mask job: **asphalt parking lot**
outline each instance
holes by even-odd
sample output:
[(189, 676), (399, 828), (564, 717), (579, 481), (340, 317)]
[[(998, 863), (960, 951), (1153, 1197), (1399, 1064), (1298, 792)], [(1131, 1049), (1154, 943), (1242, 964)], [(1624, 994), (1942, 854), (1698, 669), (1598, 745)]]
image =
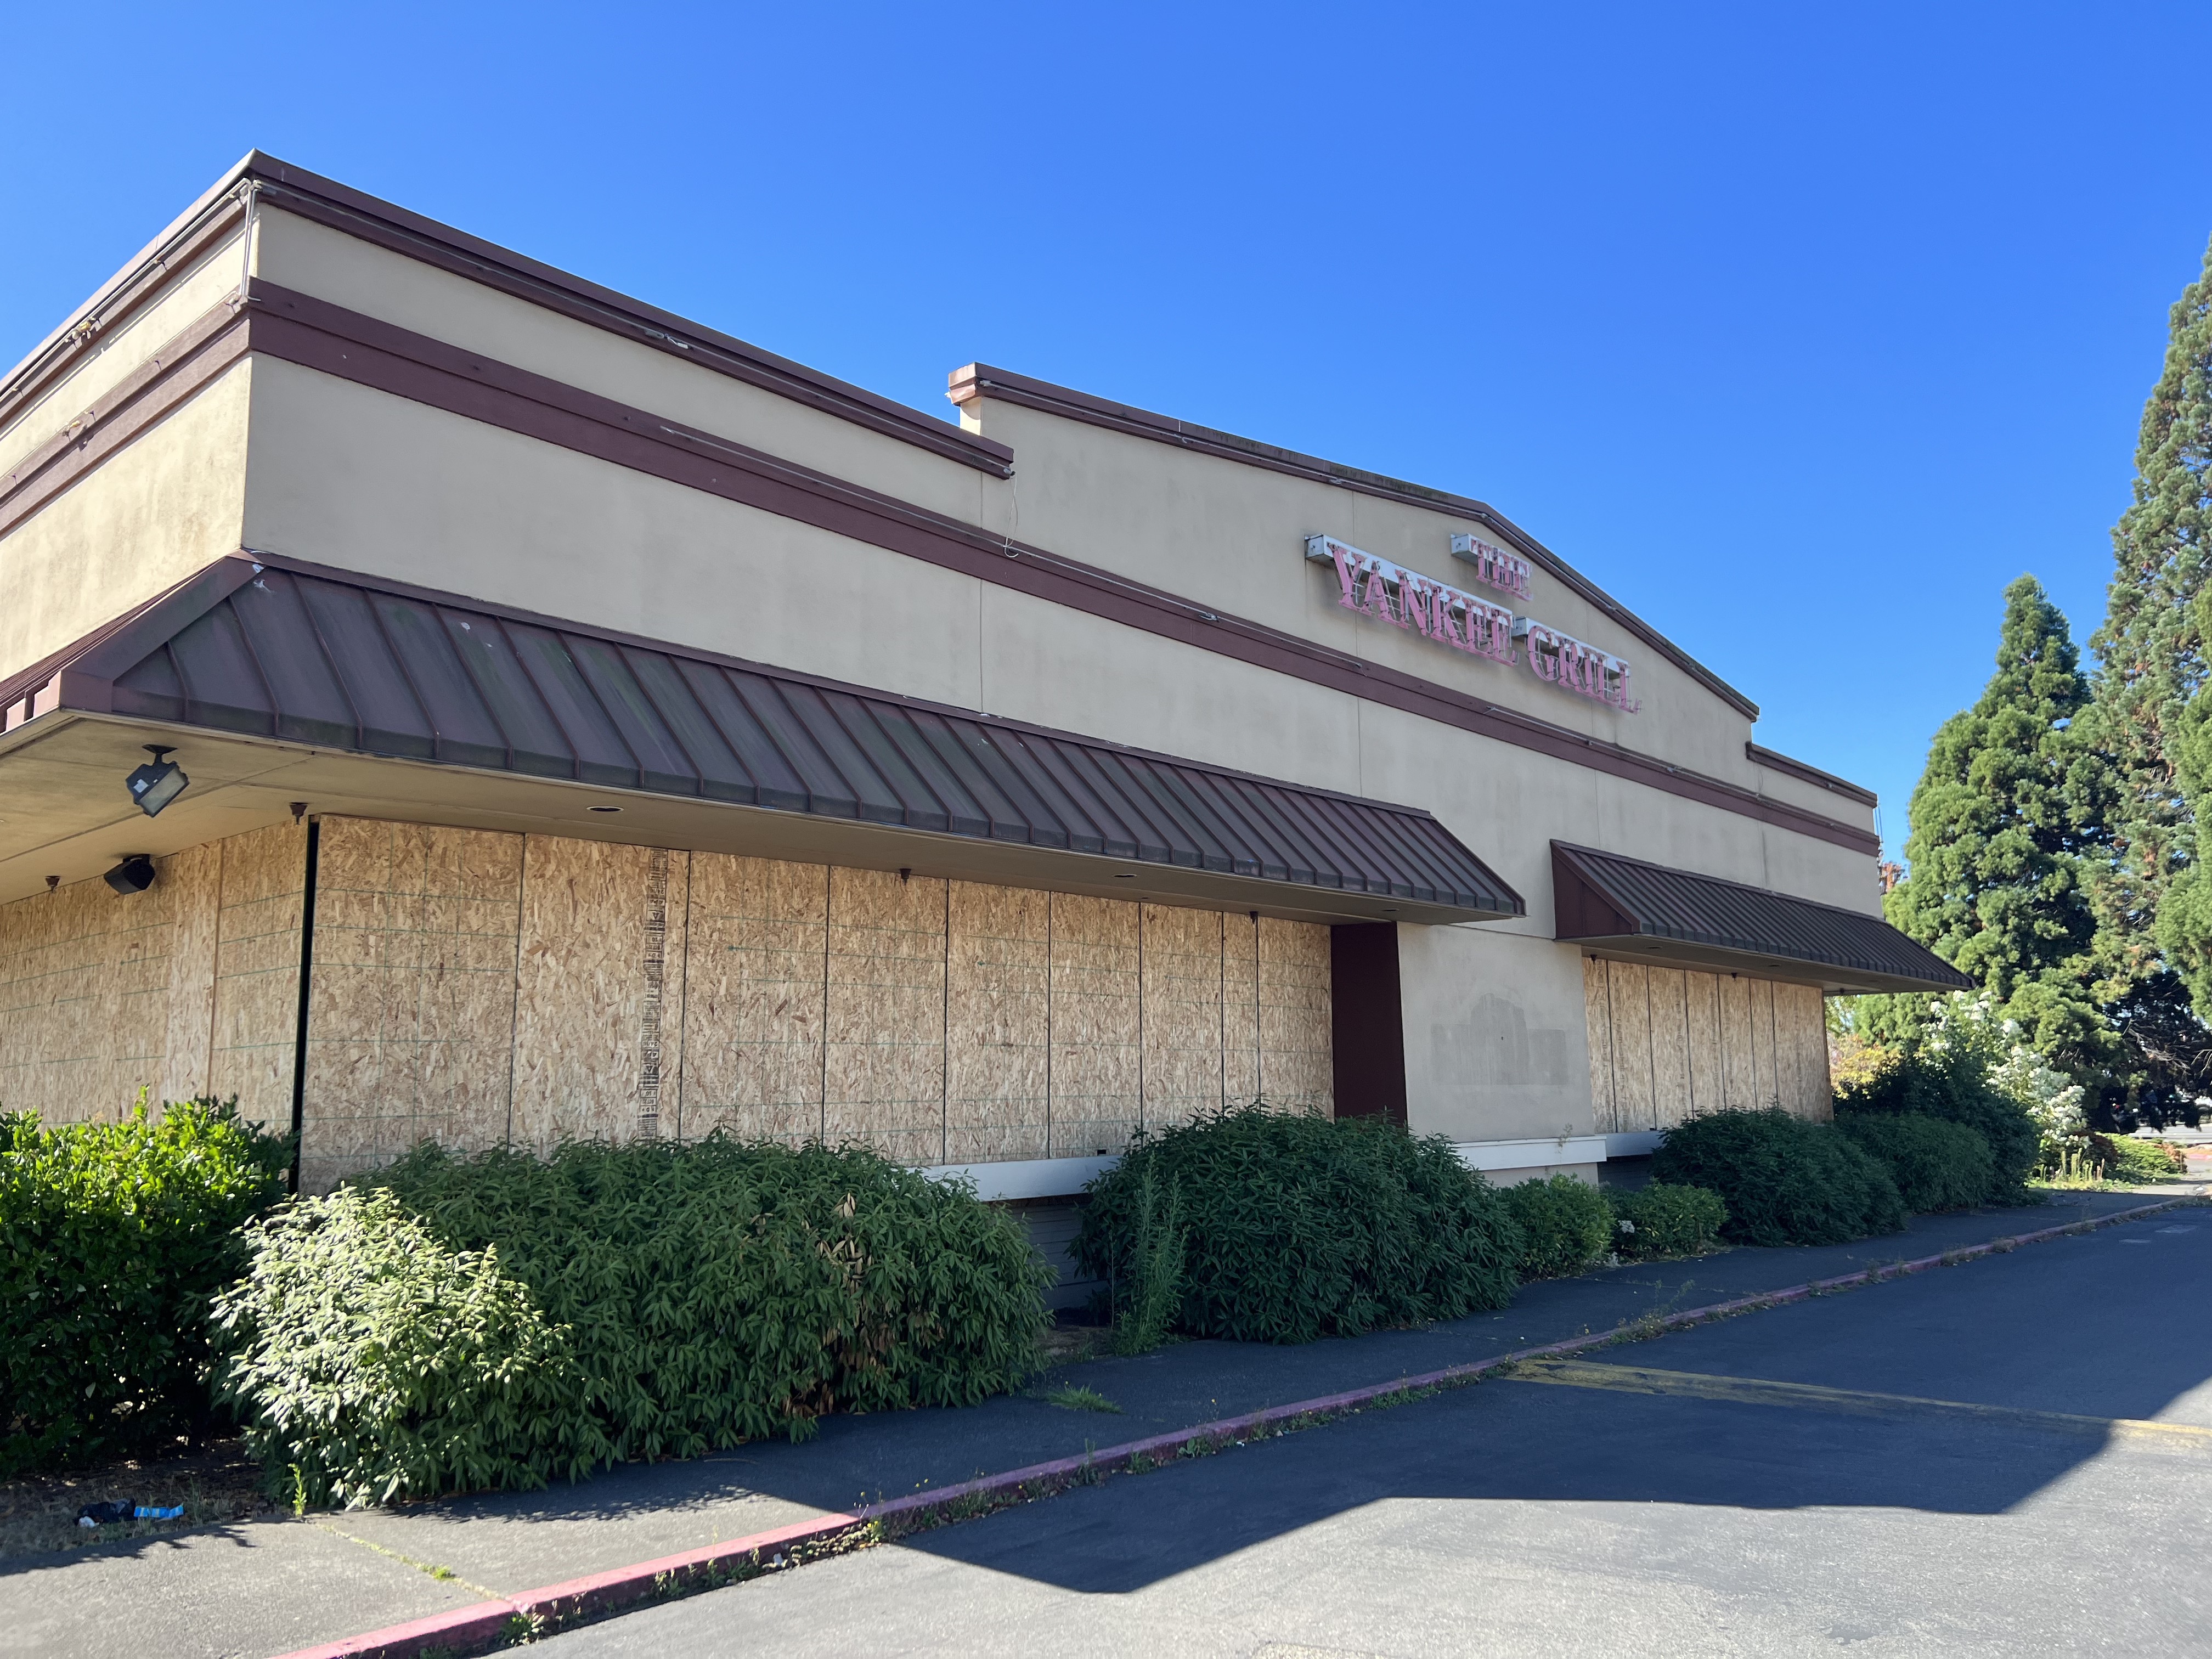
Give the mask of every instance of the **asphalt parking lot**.
[(544, 1644), (558, 1659), (654, 1654), (1172, 1654), (1301, 1656), (1416, 1654), (2212, 1653), (2212, 1210), (2195, 1208), (1594, 1354), (1585, 1364), (1475, 1386), (1087, 1490), (565, 1634)]

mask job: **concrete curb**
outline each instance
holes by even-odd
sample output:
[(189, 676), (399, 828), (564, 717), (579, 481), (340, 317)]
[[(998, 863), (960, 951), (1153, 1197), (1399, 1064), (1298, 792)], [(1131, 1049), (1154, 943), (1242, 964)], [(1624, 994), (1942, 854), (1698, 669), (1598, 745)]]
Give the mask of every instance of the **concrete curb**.
[(429, 1653), (457, 1659), (651, 1601), (756, 1577), (857, 1547), (1045, 1496), (1120, 1473), (1139, 1473), (1182, 1456), (1206, 1455), (1244, 1441), (1311, 1425), (1382, 1402), (1474, 1382), (1529, 1359), (1558, 1357), (1635, 1340), (1856, 1286), (1875, 1284), (2161, 1212), (2200, 1199), (2192, 1194), (2098, 1217), (1646, 1320), (1636, 1324), (1229, 1418), (866, 1506), (850, 1513), (831, 1512), (769, 1531), (478, 1603), (283, 1656), (280, 1659), (415, 1659)]

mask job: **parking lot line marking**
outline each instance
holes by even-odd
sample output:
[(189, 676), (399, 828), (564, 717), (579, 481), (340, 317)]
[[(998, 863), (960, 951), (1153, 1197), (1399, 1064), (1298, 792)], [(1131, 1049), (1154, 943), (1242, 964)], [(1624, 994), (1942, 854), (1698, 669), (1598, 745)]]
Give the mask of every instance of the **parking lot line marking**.
[(2091, 1435), (2212, 1453), (2212, 1428), (2152, 1420), (2118, 1419), (1829, 1388), (1822, 1386), (1583, 1361), (1539, 1359), (1522, 1362), (1504, 1376), (1510, 1380), (1613, 1391), (1669, 1395), (1808, 1409), (1869, 1417), (1971, 1420), (2053, 1432)]

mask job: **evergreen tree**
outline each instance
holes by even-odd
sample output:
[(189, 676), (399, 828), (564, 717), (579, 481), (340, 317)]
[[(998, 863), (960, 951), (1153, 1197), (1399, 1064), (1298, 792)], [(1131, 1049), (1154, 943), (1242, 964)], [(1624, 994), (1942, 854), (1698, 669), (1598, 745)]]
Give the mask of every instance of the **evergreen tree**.
[(2212, 586), (2205, 580), (2212, 544), (2212, 246), (2199, 276), (2172, 309), (2166, 362), (2142, 417), (2132, 501), (2112, 532), (2117, 565), (2105, 624), (2091, 641), (2102, 659), (2088, 723), (2114, 764), (2116, 792), (2108, 860), (2093, 868), (2090, 890), (2100, 926), (2098, 952), (2108, 1010), (2123, 1042), (2124, 1111), (2159, 1121), (2196, 1115), (2193, 1100), (2212, 1085), (2212, 1036), (2199, 1016), (2212, 1012), (2212, 882), (2197, 856), (2196, 807), (2212, 784), (2212, 739), (2208, 739), (2205, 641), (2212, 635)]
[(2084, 866), (2097, 861), (2112, 792), (2108, 766), (2075, 724), (2091, 696), (2064, 618), (2032, 576), (2009, 585), (1995, 672), (1976, 705), (1948, 720), (1935, 736), (1925, 772), (1909, 804), (1908, 874), (1884, 900), (1888, 920), (1981, 982), (2030, 1046), (2070, 1068), (2094, 1068), (2110, 1058), (2116, 1043), (2093, 986), (2097, 924), (2084, 884)]
[[(2092, 720), (2099, 744), (2112, 757), (2118, 794), (2111, 822), (2112, 856), (2092, 890), (2103, 930), (2100, 949), (2114, 995), (2160, 973), (2158, 915), (2168, 887), (2194, 855), (2194, 822), (2185, 791), (2185, 714), (2204, 683), (2206, 629), (2199, 606), (2212, 531), (2212, 249), (2208, 246), (2203, 273), (2172, 307), (2163, 373), (2143, 410), (2131, 501), (2112, 532), (2116, 564), (2105, 624), (2090, 641), (2101, 662)], [(2182, 942), (2204, 934), (2192, 923), (2175, 930)]]

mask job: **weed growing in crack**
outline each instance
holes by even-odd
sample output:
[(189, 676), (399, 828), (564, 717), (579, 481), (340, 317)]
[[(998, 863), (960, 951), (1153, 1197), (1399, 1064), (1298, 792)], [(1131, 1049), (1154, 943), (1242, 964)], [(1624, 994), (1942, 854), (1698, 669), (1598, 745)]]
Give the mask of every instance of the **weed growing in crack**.
[(1120, 1414), (1123, 1408), (1096, 1390), (1087, 1387), (1069, 1385), (1054, 1389), (1034, 1396), (1046, 1403), (1068, 1409)]

